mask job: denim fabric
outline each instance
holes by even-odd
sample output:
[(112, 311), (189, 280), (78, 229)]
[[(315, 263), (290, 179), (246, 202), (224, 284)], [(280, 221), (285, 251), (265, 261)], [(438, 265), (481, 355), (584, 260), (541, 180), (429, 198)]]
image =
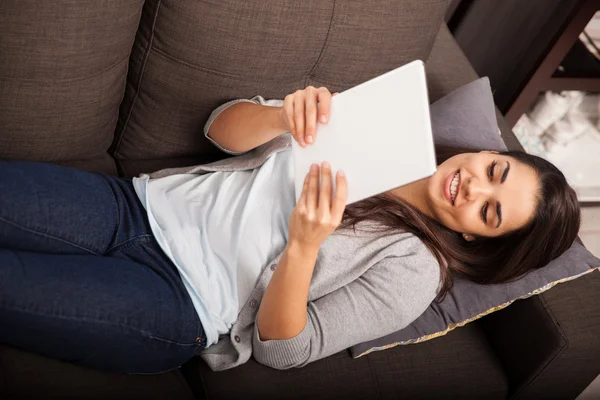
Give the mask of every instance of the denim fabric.
[(0, 161), (0, 342), (58, 359), (107, 371), (125, 373), (157, 373), (176, 368), (199, 353), (207, 344), (201, 323), (175, 266), (162, 251), (152, 234), (145, 211), (133, 188), (131, 180), (42, 163), (10, 161)]

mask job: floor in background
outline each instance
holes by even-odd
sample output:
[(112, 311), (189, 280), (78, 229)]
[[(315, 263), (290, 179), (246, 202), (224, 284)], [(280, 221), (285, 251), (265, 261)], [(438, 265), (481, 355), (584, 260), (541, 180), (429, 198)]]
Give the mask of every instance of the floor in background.
[[(589, 249), (592, 253), (598, 257), (600, 257), (600, 206), (594, 206), (592, 207), (582, 207), (582, 224), (580, 232), (580, 237), (587, 249)], [(590, 385), (576, 400), (595, 400), (600, 399), (600, 376), (598, 376)]]

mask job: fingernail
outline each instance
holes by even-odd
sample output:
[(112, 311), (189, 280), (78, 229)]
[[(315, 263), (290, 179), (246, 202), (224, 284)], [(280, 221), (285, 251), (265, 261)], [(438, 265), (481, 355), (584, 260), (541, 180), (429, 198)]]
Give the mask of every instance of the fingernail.
[(317, 164), (311, 164), (311, 166), (310, 170), (313, 172), (317, 170), (318, 166)]
[(322, 115), (320, 119), (322, 123), (324, 123), (328, 120), (327, 119), (325, 115)]
[(322, 165), (323, 167), (324, 168), (330, 168), (330, 164), (326, 161), (325, 162), (324, 161)]
[(344, 177), (345, 175), (344, 171), (340, 170), (337, 171), (339, 172), (337, 172), (340, 177)]
[(313, 139), (311, 135), (307, 136), (307, 141), (308, 143), (312, 143), (313, 141)]
[(304, 146), (305, 144), (304, 140), (302, 139), (301, 138), (299, 142), (301, 146)]

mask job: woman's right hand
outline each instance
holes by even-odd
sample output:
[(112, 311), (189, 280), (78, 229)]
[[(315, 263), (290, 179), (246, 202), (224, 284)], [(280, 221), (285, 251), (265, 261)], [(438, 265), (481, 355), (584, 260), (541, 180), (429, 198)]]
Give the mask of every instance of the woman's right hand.
[(333, 194), (331, 168), (328, 162), (323, 162), (321, 169), (321, 184), (319, 189), (319, 164), (313, 164), (304, 181), (302, 192), (289, 220), (289, 239), (288, 244), (298, 246), (304, 249), (318, 251), (321, 245), (335, 230), (341, 222), (347, 199), (347, 184), (345, 176), (341, 170), (336, 173), (336, 185), (335, 194)]
[(316, 88), (312, 86), (308, 86), (303, 90), (299, 90), (285, 97), (282, 112), (282, 116), (284, 125), (301, 147), (314, 143), (316, 139), (317, 116), (319, 122), (326, 123), (329, 119), (331, 98), (339, 93), (331, 94), (329, 90), (324, 87)]

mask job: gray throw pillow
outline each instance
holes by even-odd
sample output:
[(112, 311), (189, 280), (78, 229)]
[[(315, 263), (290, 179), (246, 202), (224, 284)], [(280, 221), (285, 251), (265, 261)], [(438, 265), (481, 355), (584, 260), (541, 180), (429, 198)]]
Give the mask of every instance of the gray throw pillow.
[(507, 149), (500, 135), (495, 113), (495, 107), (488, 78), (484, 77), (465, 85), (433, 103), (430, 107), (430, 114), (435, 145), (504, 151)]
[[(452, 330), (498, 310), (506, 307), (516, 300), (525, 298), (544, 292), (557, 284), (571, 280), (586, 274), (600, 267), (600, 259), (595, 257), (579, 243), (575, 243), (566, 252), (543, 268), (533, 271), (517, 281), (505, 284), (481, 285), (459, 277), (455, 278), (454, 287), (450, 290), (442, 303), (433, 302), (418, 319), (403, 329), (383, 337), (356, 345), (351, 348), (351, 355), (356, 358), (374, 351), (384, 350), (395, 346), (422, 342), (444, 335)], [(480, 149), (499, 150), (507, 150), (499, 135), (495, 114), (495, 109), (488, 78), (481, 78), (458, 89), (431, 105), (432, 128), (436, 144)]]

